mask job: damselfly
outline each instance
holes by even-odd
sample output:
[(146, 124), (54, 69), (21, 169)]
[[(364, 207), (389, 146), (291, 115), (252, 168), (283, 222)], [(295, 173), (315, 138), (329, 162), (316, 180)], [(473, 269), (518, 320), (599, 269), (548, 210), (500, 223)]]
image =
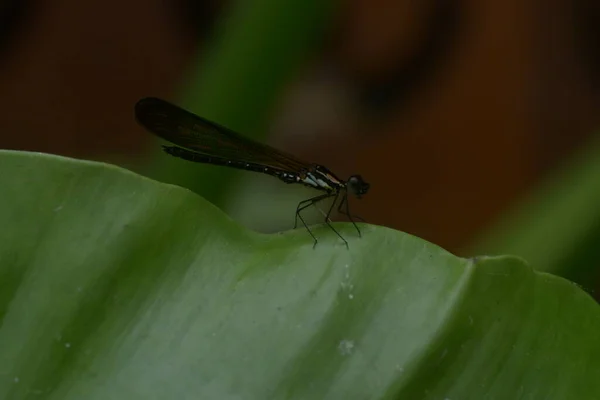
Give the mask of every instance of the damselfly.
[(163, 146), (164, 151), (171, 155), (188, 161), (225, 166), (272, 175), (286, 183), (298, 183), (318, 190), (324, 193), (299, 203), (296, 210), (295, 229), (299, 218), (314, 240), (313, 248), (317, 243), (317, 239), (306, 223), (301, 213), (305, 209), (327, 199), (333, 198), (333, 202), (325, 216), (325, 222), (344, 242), (348, 246), (347, 242), (331, 224), (330, 215), (341, 196), (337, 211), (347, 216), (357, 230), (360, 237), (361, 232), (349, 210), (348, 193), (353, 194), (358, 198), (367, 193), (369, 186), (360, 175), (353, 175), (346, 181), (341, 180), (325, 167), (299, 160), (293, 156), (266, 145), (255, 142), (232, 131), (200, 117), (163, 100), (155, 98), (145, 98), (136, 103), (135, 112), (137, 121), (151, 132), (178, 146)]

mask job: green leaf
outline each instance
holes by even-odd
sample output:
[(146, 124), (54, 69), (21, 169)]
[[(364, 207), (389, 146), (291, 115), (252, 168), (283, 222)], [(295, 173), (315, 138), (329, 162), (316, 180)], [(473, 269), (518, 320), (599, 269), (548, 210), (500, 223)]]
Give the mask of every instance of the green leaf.
[(562, 278), (535, 272), (518, 258), (508, 257), (462, 259), (418, 238), (386, 228), (362, 224), (363, 238), (358, 238), (351, 224), (335, 224), (350, 244), (349, 251), (327, 227), (313, 227), (320, 241), (314, 250), (310, 236), (302, 229), (267, 236), (245, 230), (203, 199), (185, 189), (153, 181), (113, 166), (38, 154), (1, 151), (0, 156), (0, 227), (0, 399), (432, 399), (600, 399), (600, 347), (596, 336), (600, 328), (599, 307), (585, 292)]
[(508, 253), (517, 255), (524, 258), (544, 271), (559, 275), (585, 285), (598, 281), (600, 257), (600, 172), (600, 136), (595, 136), (589, 141), (554, 173), (549, 176), (522, 201), (502, 216), (497, 223), (471, 246), (471, 252), (489, 254)]

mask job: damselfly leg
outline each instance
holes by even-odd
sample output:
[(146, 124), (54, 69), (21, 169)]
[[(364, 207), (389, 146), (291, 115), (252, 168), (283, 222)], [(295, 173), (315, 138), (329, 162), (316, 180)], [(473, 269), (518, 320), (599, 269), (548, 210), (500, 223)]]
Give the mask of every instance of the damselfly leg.
[[(343, 196), (341, 201), (338, 207), (338, 212), (344, 215), (349, 219), (356, 229), (358, 233), (359, 237), (361, 237), (361, 232), (353, 219), (357, 219), (363, 222), (364, 222), (364, 219), (359, 216), (353, 215), (350, 213), (349, 206), (348, 198), (347, 194)], [(345, 210), (342, 209), (345, 204)]]
[(326, 193), (300, 202), (297, 207), (296, 214), (294, 229), (297, 229), (297, 223), (299, 218), (305, 227), (314, 240), (313, 248), (315, 247), (318, 241), (317, 239), (310, 229), (302, 216), (301, 212), (305, 209), (318, 203), (326, 199), (334, 197), (334, 199), (328, 211), (325, 215), (325, 222), (342, 240), (345, 244), (347, 248), (349, 247), (347, 241), (343, 237), (331, 224), (330, 215), (339, 197), (339, 192), (334, 193)]

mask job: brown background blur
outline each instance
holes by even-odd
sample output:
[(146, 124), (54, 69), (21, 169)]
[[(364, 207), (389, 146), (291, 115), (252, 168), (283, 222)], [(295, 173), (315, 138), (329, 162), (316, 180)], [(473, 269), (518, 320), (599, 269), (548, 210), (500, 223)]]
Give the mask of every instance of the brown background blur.
[[(316, 103), (323, 114), (311, 126), (320, 133), (319, 140), (294, 138), (276, 130), (285, 148), (294, 147), (299, 156), (324, 163), (339, 174), (361, 173), (371, 184), (371, 193), (353, 209), (368, 221), (409, 232), (457, 252), (537, 182), (594, 133), (598, 123), (598, 48), (600, 7), (587, 0), (424, 1), (356, 0), (342, 3), (324, 41), (298, 81), (294, 82), (280, 111), (283, 126), (308, 124)], [(228, 4), (208, 2), (141, 0), (61, 0), (53, 2), (16, 2), (4, 10), (1, 50), (0, 99), (0, 148), (34, 150), (83, 158), (106, 159), (147, 153), (151, 138), (135, 124), (131, 108), (139, 98), (150, 95), (171, 98), (185, 71), (207, 39), (213, 24)]]

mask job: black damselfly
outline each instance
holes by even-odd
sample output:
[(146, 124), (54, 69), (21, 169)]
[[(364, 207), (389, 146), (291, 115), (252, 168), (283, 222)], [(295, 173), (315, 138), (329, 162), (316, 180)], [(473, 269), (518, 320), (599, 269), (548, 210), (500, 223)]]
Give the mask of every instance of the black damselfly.
[(313, 248), (317, 244), (317, 240), (300, 213), (305, 209), (325, 199), (334, 198), (333, 202), (325, 216), (325, 222), (344, 242), (348, 246), (347, 242), (331, 224), (330, 215), (338, 200), (342, 196), (337, 211), (347, 216), (357, 230), (360, 237), (361, 232), (349, 210), (348, 197), (349, 192), (358, 198), (367, 193), (369, 186), (359, 175), (353, 175), (346, 181), (341, 180), (326, 168), (321, 165), (303, 162), (290, 155), (269, 146), (255, 142), (219, 125), (197, 116), (185, 110), (158, 98), (146, 98), (139, 101), (135, 107), (136, 120), (144, 127), (161, 138), (178, 146), (163, 146), (164, 151), (173, 156), (193, 162), (213, 164), (268, 174), (278, 178), (287, 184), (298, 183), (325, 192), (315, 197), (300, 202), (296, 208), (295, 229), (299, 218), (314, 240)]

